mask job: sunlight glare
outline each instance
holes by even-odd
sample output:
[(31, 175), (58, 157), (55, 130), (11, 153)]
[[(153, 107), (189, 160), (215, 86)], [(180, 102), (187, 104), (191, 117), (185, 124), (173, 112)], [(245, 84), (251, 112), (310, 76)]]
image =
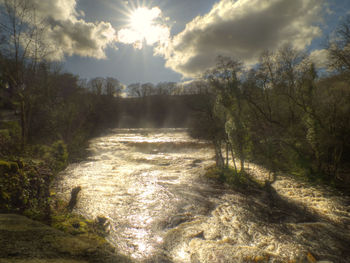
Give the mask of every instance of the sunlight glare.
[(130, 17), (131, 23), (131, 27), (136, 31), (142, 33), (146, 35), (152, 28), (153, 20), (155, 20), (161, 14), (161, 10), (157, 7), (150, 9), (144, 7), (140, 7), (133, 12)]
[(162, 12), (159, 7), (148, 8), (146, 7), (139, 7), (131, 12), (129, 16), (129, 24), (126, 28), (122, 28), (118, 33), (118, 40), (123, 43), (129, 44), (133, 44), (135, 48), (140, 49), (143, 47), (143, 42), (149, 45), (152, 45), (158, 42), (162, 44), (166, 43), (169, 39), (170, 35), (170, 31), (169, 27), (165, 24), (162, 18)]

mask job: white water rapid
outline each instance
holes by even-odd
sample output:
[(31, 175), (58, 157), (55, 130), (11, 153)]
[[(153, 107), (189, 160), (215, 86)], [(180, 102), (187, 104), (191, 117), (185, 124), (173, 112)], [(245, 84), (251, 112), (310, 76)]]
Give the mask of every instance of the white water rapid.
[[(298, 182), (291, 177), (281, 175), (272, 186), (273, 192), (268, 193), (263, 190), (257, 190), (247, 194), (242, 191), (234, 191), (209, 181), (203, 177), (206, 167), (213, 164), (213, 151), (209, 144), (189, 138), (184, 129), (113, 129), (107, 135), (91, 140), (89, 150), (90, 154), (87, 160), (69, 166), (61, 175), (56, 189), (59, 196), (68, 200), (72, 188), (78, 186), (82, 188), (75, 211), (90, 219), (100, 216), (107, 218), (109, 226), (108, 241), (122, 253), (129, 255), (137, 261), (145, 262), (203, 263), (208, 262), (310, 262), (315, 259), (336, 262), (350, 262), (350, 216), (349, 199), (340, 195), (332, 194), (328, 190)], [(253, 175), (262, 179), (266, 176), (266, 171), (250, 163), (250, 171)]]

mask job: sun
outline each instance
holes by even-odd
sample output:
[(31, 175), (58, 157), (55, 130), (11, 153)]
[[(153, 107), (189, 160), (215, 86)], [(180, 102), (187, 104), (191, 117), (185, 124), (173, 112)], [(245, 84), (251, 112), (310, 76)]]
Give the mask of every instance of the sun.
[(140, 7), (131, 13), (130, 18), (130, 24), (132, 29), (140, 33), (142, 33), (146, 35), (152, 32), (149, 32), (154, 24), (154, 20), (161, 14), (161, 10), (160, 9), (156, 7), (151, 9), (149, 9), (145, 7)]
[(128, 15), (128, 23), (125, 27), (118, 31), (117, 38), (119, 42), (127, 44), (133, 44), (134, 48), (140, 49), (145, 45), (143, 44), (152, 45), (158, 43), (163, 45), (169, 41), (170, 35), (170, 29), (165, 22), (161, 9), (158, 7), (149, 8), (147, 7), (138, 7), (130, 12)]

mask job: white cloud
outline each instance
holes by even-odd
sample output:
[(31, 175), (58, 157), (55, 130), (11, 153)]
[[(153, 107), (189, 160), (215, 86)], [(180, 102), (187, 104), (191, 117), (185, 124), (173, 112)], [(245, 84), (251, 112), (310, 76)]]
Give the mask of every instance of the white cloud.
[[(105, 50), (107, 46), (115, 44), (115, 31), (109, 22), (96, 22), (94, 23), (86, 22), (83, 18), (84, 13), (76, 10), (76, 0), (19, 0), (35, 9), (36, 20), (45, 20), (48, 24), (42, 34), (42, 37), (46, 45), (46, 51), (48, 51), (48, 59), (55, 60), (62, 60), (67, 55), (71, 56), (75, 55), (91, 57), (99, 59), (105, 58)], [(0, 4), (3, 4), (5, 0), (0, 0)]]
[(52, 18), (54, 20), (69, 20), (76, 17), (78, 13), (77, 14), (76, 7), (76, 0), (44, 0), (46, 1), (38, 0), (27, 0), (27, 1), (32, 3), (33, 4), (35, 9), (38, 14), (39, 15)]
[(218, 55), (229, 56), (241, 60), (247, 64), (254, 64), (262, 52), (268, 49), (273, 51), (287, 44), (299, 50), (309, 46), (314, 38), (321, 36), (322, 32), (317, 23), (322, 22), (323, 0), (228, 0), (222, 0), (216, 4), (208, 14), (194, 18), (181, 33), (172, 38), (168, 46), (158, 47), (155, 52), (164, 56), (166, 60), (166, 66), (182, 74), (186, 77), (192, 77), (196, 76), (214, 65)]
[(329, 58), (329, 52), (325, 49), (318, 49), (313, 51), (312, 51), (309, 56), (310, 61), (315, 64), (316, 69), (317, 68), (322, 68), (324, 69), (328, 68)]
[(108, 45), (112, 44), (115, 38), (115, 32), (110, 23), (103, 22), (93, 23), (88, 23), (81, 19), (73, 21), (69, 20), (63, 21), (48, 30), (46, 35), (52, 46), (56, 46), (55, 51), (51, 55), (51, 59), (60, 60), (66, 55), (70, 56), (75, 55), (90, 57), (101, 59), (105, 58), (105, 50)]

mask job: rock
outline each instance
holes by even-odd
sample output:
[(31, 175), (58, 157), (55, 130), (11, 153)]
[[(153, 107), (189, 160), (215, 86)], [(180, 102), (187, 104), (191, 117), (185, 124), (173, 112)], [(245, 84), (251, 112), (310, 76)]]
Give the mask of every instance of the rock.
[(98, 224), (102, 226), (106, 224), (107, 220), (107, 218), (103, 216), (97, 216), (96, 220)]
[(168, 228), (173, 228), (181, 224), (190, 220), (191, 219), (191, 215), (187, 214), (179, 214), (174, 216), (170, 219), (168, 224)]
[(194, 238), (197, 238), (205, 240), (204, 233), (203, 229), (201, 232), (200, 230), (200, 232), (195, 234), (190, 237)]
[(71, 212), (74, 208), (76, 206), (77, 202), (78, 195), (81, 190), (81, 187), (79, 186), (74, 188), (73, 188), (71, 192), (71, 197), (69, 203), (67, 207), (68, 211), (70, 211)]

